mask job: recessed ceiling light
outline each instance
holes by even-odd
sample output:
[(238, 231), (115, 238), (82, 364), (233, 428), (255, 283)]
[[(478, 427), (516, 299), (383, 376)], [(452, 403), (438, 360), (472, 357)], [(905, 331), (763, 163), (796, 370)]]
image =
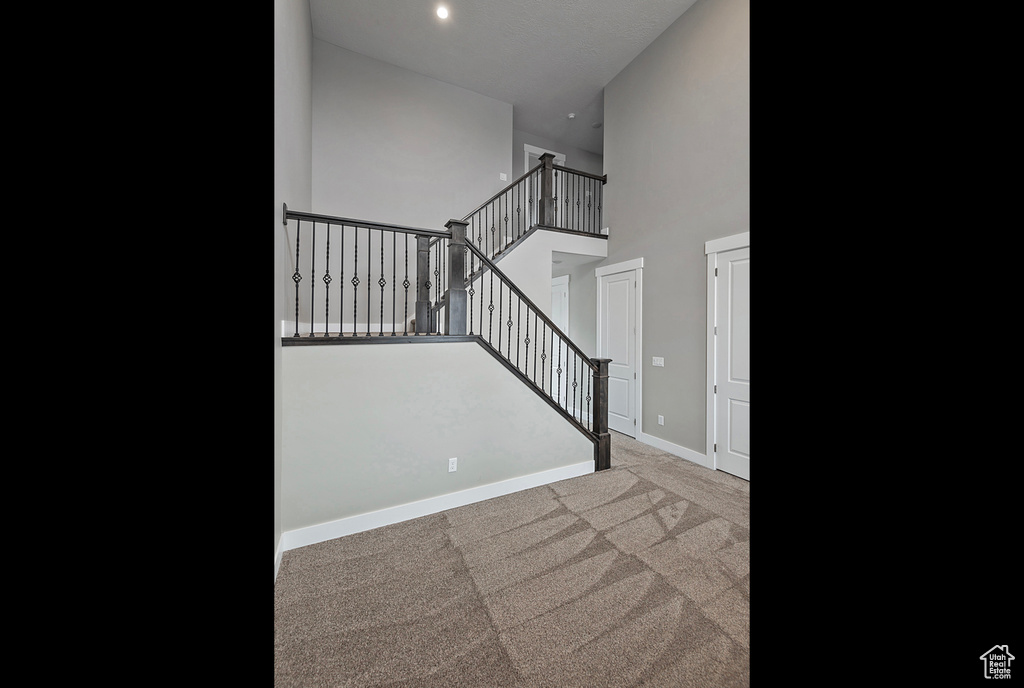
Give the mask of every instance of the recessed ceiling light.
[(569, 113), (568, 116), (569, 119), (573, 119), (576, 117), (575, 113)]
[(443, 19), (448, 17), (448, 9), (442, 6), (437, 9), (437, 16)]

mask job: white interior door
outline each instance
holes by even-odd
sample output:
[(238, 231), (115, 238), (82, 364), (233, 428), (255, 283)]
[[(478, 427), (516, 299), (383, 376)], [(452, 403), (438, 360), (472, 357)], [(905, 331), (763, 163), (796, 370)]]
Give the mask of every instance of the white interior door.
[(750, 372), (749, 368), (750, 340), (749, 316), (750, 312), (750, 260), (749, 247), (719, 253), (717, 257), (716, 320), (716, 354), (715, 385), (716, 422), (715, 437), (716, 468), (749, 480), (750, 466)]
[(636, 380), (638, 352), (636, 342), (636, 270), (599, 275), (599, 326), (598, 339), (599, 357), (613, 359), (609, 364), (608, 395), (608, 425), (610, 429), (633, 437), (637, 437), (636, 414)]

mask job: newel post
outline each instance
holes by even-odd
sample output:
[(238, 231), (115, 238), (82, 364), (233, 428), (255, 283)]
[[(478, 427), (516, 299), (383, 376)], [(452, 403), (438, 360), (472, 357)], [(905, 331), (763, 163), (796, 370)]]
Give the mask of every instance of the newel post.
[(604, 358), (590, 358), (591, 362), (597, 366), (598, 370), (594, 375), (594, 404), (593, 429), (598, 441), (595, 447), (595, 471), (604, 470), (610, 468), (610, 456), (611, 438), (608, 428), (608, 366), (612, 359)]
[(554, 226), (554, 197), (553, 166), (554, 154), (548, 152), (541, 155), (540, 160), (543, 165), (541, 172), (541, 183), (540, 196), (538, 210), (538, 224), (544, 226)]
[(429, 298), (429, 249), (430, 237), (424, 236), (416, 236), (417, 248), (417, 286), (415, 310), (415, 333), (430, 333), (432, 316)]
[(445, 335), (467, 335), (467, 317), (468, 299), (465, 287), (466, 275), (465, 267), (466, 245), (466, 232), (467, 222), (451, 219), (445, 226), (451, 233), (451, 238), (449, 242), (448, 267), (448, 287), (445, 300)]

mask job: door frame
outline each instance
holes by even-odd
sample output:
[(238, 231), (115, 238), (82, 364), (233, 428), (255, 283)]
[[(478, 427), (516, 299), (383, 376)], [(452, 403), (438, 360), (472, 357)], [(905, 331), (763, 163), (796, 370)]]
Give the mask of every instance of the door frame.
[(643, 369), (642, 335), (643, 329), (642, 306), (643, 273), (644, 257), (602, 266), (595, 269), (597, 300), (596, 338), (597, 358), (603, 358), (601, 339), (602, 313), (602, 300), (601, 280), (602, 276), (632, 271), (636, 282), (635, 295), (635, 323), (634, 344), (636, 355), (636, 383), (634, 387), (635, 439), (640, 439), (643, 433), (642, 397)]
[(706, 432), (706, 452), (709, 467), (720, 470), (717, 465), (717, 454), (714, 450), (717, 424), (717, 414), (715, 400), (715, 375), (717, 350), (715, 333), (718, 296), (716, 273), (718, 266), (718, 254), (724, 252), (736, 249), (749, 247), (749, 231), (705, 242), (705, 253), (707, 257), (707, 333), (706, 412), (707, 427)]

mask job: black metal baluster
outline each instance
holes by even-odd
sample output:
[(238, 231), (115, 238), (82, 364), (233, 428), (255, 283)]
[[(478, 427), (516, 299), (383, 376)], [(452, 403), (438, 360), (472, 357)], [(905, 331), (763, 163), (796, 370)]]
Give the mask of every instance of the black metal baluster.
[(491, 243), (492, 243), (490, 256), (492, 259), (500, 253), (500, 249), (498, 247), (498, 240), (495, 233), (497, 228), (495, 227), (492, 206), (494, 204), (488, 204), (487, 210), (490, 214), (490, 221)]
[[(572, 209), (571, 205), (572, 191), (572, 181), (573, 175), (565, 171), (564, 176), (565, 196), (564, 203), (565, 209), (563, 221), (565, 227), (568, 229), (572, 229)], [(568, 391), (568, 375), (567, 377), (567, 393)]]
[(381, 231), (380, 254), (380, 276), (378, 282), (381, 291), (380, 294), (380, 313), (379, 336), (383, 336), (383, 316), (384, 290), (386, 283), (384, 276), (384, 235)]
[(299, 271), (300, 257), (300, 246), (301, 220), (296, 220), (296, 251), (295, 270), (292, 276), (293, 281), (295, 285), (295, 327), (293, 337), (299, 337), (299, 287), (302, 277)]
[(510, 285), (509, 292), (509, 309), (508, 316), (509, 318), (507, 322), (508, 336), (507, 357), (510, 363), (511, 361), (511, 331), (513, 323), (511, 311), (512, 299), (513, 294)]
[(590, 421), (587, 428), (592, 431), (594, 430), (594, 417), (590, 415), (590, 382), (594, 375), (594, 371), (592, 370), (587, 374), (587, 417)]
[(594, 179), (587, 179), (587, 224), (588, 228), (587, 231), (594, 232)]
[[(486, 256), (486, 250), (484, 240), (484, 233), (479, 214), (474, 216), (477, 227), (477, 248)], [(478, 256), (477, 261), (477, 269), (481, 276), (485, 267), (483, 261)]]
[(372, 272), (372, 229), (368, 227), (367, 230), (367, 327), (366, 336), (370, 336), (371, 314), (371, 294)]
[(552, 204), (552, 208), (554, 216), (551, 220), (551, 226), (560, 227), (558, 216), (559, 207), (558, 204), (558, 171), (556, 168), (553, 172), (552, 194), (553, 192)]
[(532, 174), (526, 178), (527, 186), (527, 213), (528, 221), (531, 227), (536, 223), (534, 218), (533, 209), (534, 187), (534, 175)]
[(359, 277), (358, 262), (358, 249), (359, 227), (353, 225), (354, 245), (354, 255), (353, 276), (349, 283), (353, 288), (353, 336), (358, 335), (358, 286), (362, 283)]
[[(576, 398), (576, 394), (578, 387), (576, 373), (576, 363), (577, 357), (574, 351), (570, 351), (567, 347), (566, 352), (566, 361), (567, 365), (566, 376), (566, 391), (567, 395), (566, 404), (566, 409), (575, 419), (576, 406), (575, 408)], [(571, 386), (570, 381), (569, 370), (571, 360), (572, 380)], [(572, 410), (570, 412), (570, 402), (572, 406)]]
[(517, 227), (517, 232), (520, 237), (523, 233), (521, 208), (522, 200), (522, 182), (520, 182), (515, 185), (513, 194), (516, 199), (516, 210), (515, 223)]
[(580, 417), (581, 423), (583, 423), (584, 417), (584, 404), (585, 380), (586, 371), (584, 366), (587, 362), (585, 358), (581, 358), (580, 371), (580, 389), (579, 391), (580, 397), (579, 401), (580, 405)]
[(525, 351), (524, 356), (524, 374), (529, 376), (529, 346), (530, 342), (529, 331), (529, 309), (528, 307), (526, 317), (525, 330), (524, 347)]
[(573, 208), (573, 200), (577, 191), (576, 186), (576, 175), (572, 174), (566, 173), (567, 196), (566, 200), (567, 208), (567, 226), (571, 226), (574, 231), (576, 228), (576, 223), (575, 208)]
[(327, 223), (327, 229), (325, 263), (325, 273), (323, 279), (325, 286), (325, 328), (324, 337), (329, 337), (329, 286), (331, 281), (329, 255), (330, 255), (330, 236), (331, 224)]
[(601, 229), (597, 220), (597, 199), (601, 189), (601, 184), (595, 180), (592, 180), (592, 184), (590, 202), (592, 208), (591, 213), (591, 231), (594, 233), (600, 233)]
[(493, 285), (494, 275), (493, 271), (490, 271), (490, 302), (488, 307), (489, 313), (488, 342), (492, 343), (493, 317), (494, 306), (493, 299)]
[[(502, 283), (499, 279), (499, 317), (498, 319), (499, 327), (503, 324), (502, 317)], [(499, 328), (498, 340), (498, 352), (501, 353), (500, 345), (501, 341), (501, 334)]]
[[(574, 363), (574, 415), (575, 413), (575, 406), (576, 402), (575, 400), (577, 392), (579, 393), (579, 403), (580, 419), (582, 422), (582, 411), (583, 401), (582, 397), (583, 385), (579, 384), (579, 389), (577, 389), (576, 376), (576, 369)], [(579, 360), (581, 364), (579, 372), (580, 380), (582, 383), (582, 361), (577, 354), (575, 360)]]
[[(563, 190), (565, 192), (563, 201), (565, 208), (563, 215), (563, 224), (566, 228), (570, 228), (572, 219), (571, 210), (571, 188), (572, 176), (568, 172), (564, 173), (564, 179), (563, 183), (565, 187)], [(568, 375), (567, 377), (567, 393), (568, 391)]]
[(560, 397), (561, 384), (561, 376), (562, 372), (561, 361), (562, 343), (561, 336), (559, 336), (558, 353), (558, 362), (556, 371), (558, 376), (557, 383), (556, 397), (560, 405), (562, 405)]
[(541, 383), (540, 387), (542, 391), (544, 390), (545, 368), (547, 358), (546, 343), (546, 336), (547, 326), (545, 322), (542, 331), (541, 358)]
[(341, 225), (341, 269), (338, 278), (338, 304), (338, 337), (345, 337), (345, 224)]
[(574, 185), (575, 193), (574, 195), (576, 207), (576, 229), (579, 230), (582, 224), (580, 213), (582, 209), (580, 198), (581, 187), (582, 178), (576, 176), (574, 179)]
[(405, 293), (405, 303), (403, 317), (403, 334), (408, 336), (408, 290), (411, 283), (408, 278), (408, 266), (409, 244), (409, 236), (404, 235), (405, 255), (405, 271), (403, 285)]
[(473, 335), (473, 304), (475, 292), (474, 281), (470, 281), (468, 292), (468, 304), (469, 312), (468, 317), (469, 335)]
[[(427, 307), (426, 316), (428, 325), (432, 325), (433, 319), (432, 309), (430, 306), (430, 296), (429, 296), (431, 285), (429, 278), (430, 270), (430, 262), (429, 243), (425, 252), (426, 258), (426, 268), (424, 276), (420, 278), (418, 274), (418, 279), (423, 279), (425, 280), (424, 285), (426, 293)], [(432, 333), (432, 327), (429, 327), (425, 330)], [(419, 329), (419, 323), (417, 323), (417, 329)]]
[(519, 369), (520, 355), (521, 346), (520, 331), (521, 307), (522, 305), (521, 298), (517, 296), (517, 313), (516, 318), (517, 340), (517, 358), (516, 362), (517, 370)]
[[(443, 240), (439, 238), (435, 244), (437, 255), (435, 270), (435, 306), (440, 305), (445, 293), (445, 279), (446, 271), (444, 268), (444, 263), (447, 252), (442, 250), (442, 246)], [(437, 313), (438, 317), (441, 314)]]
[(508, 199), (508, 208), (507, 212), (513, 212), (511, 220), (513, 234), (517, 240), (520, 238), (521, 234), (517, 219), (512, 208), (516, 203), (516, 191), (519, 185), (515, 185), (506, 192)]
[(577, 196), (577, 176), (565, 172), (565, 186), (571, 185), (572, 189), (566, 194), (565, 205), (568, 209), (565, 214), (569, 217), (567, 223), (572, 225), (572, 230), (575, 231), (575, 213), (576, 209), (572, 207)]
[(585, 382), (585, 365), (587, 361), (585, 358), (580, 358), (580, 377), (579, 400), (580, 409), (579, 410), (581, 424), (584, 424), (584, 394), (586, 385)]
[(397, 316), (396, 311), (396, 295), (397, 279), (396, 262), (397, 232), (392, 232), (393, 242), (392, 258), (393, 256), (392, 277), (393, 294), (392, 315), (393, 326), (392, 329), (392, 336), (396, 336), (396, 325), (395, 321)]
[(536, 335), (538, 318), (538, 314), (535, 313), (534, 334), (534, 371), (533, 380), (536, 385), (537, 378), (537, 346)]
[(573, 192), (573, 186), (575, 179), (575, 175), (565, 172), (566, 197), (565, 201), (566, 209), (566, 218), (565, 223), (567, 228), (574, 229), (573, 224), (574, 220), (572, 204)]
[(314, 315), (315, 277), (315, 246), (316, 224), (315, 220), (312, 224), (311, 247), (311, 289), (310, 314), (310, 331), (309, 336), (314, 338), (314, 324), (315, 320)]

